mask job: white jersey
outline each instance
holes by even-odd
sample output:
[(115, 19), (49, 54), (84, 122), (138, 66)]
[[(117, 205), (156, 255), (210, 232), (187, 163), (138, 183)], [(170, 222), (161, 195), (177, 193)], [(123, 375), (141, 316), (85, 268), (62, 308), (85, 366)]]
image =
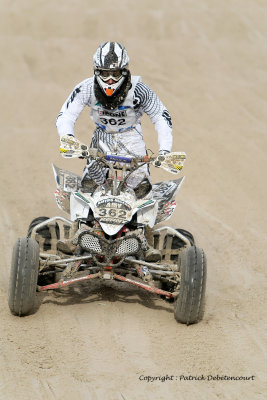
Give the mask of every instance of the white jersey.
[(67, 134), (74, 135), (74, 126), (77, 119), (85, 106), (90, 106), (90, 115), (96, 126), (91, 145), (93, 147), (99, 147), (103, 150), (119, 151), (125, 153), (136, 155), (144, 155), (146, 151), (141, 128), (141, 117), (145, 113), (149, 116), (158, 134), (158, 139), (159, 149), (171, 151), (172, 143), (172, 124), (170, 114), (158, 97), (147, 85), (141, 82), (141, 77), (132, 75), (131, 80), (132, 85), (125, 99), (116, 109), (112, 110), (105, 109), (97, 100), (94, 93), (94, 77), (89, 78), (78, 84), (63, 105), (57, 118), (56, 124), (60, 138)]

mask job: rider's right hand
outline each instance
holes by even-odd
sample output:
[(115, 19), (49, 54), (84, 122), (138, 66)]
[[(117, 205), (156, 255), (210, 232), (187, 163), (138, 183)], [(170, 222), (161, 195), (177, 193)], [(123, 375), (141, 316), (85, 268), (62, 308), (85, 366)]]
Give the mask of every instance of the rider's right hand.
[(68, 151), (72, 151), (72, 152), (76, 150), (80, 147), (81, 144), (80, 141), (71, 134), (66, 134), (60, 138), (60, 153), (64, 154), (68, 152)]

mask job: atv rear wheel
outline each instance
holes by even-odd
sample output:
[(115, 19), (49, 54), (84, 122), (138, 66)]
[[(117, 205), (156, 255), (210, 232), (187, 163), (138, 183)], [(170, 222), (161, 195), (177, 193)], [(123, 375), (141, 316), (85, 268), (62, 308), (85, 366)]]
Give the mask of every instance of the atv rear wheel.
[(181, 278), (179, 293), (178, 297), (174, 303), (174, 313), (175, 319), (179, 322), (187, 324), (187, 325), (199, 322), (202, 318), (204, 313), (204, 304), (206, 281), (206, 258), (203, 250), (195, 246), (191, 246), (182, 250), (182, 251), (179, 257), (178, 264), (180, 268)]
[(31, 238), (19, 238), (15, 244), (13, 250), (11, 269), (10, 275), (9, 292), (8, 304), (10, 309), (13, 314), (20, 316), (26, 315), (32, 313), (34, 310), (36, 294), (39, 265), (39, 246), (37, 242)]

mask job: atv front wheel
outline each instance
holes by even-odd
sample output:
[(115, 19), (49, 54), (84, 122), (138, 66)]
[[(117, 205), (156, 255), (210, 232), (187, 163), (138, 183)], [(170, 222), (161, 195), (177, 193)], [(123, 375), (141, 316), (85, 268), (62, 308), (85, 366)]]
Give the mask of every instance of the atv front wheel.
[[(194, 246), (195, 244), (194, 235), (193, 237), (192, 233), (184, 229), (178, 228), (175, 230), (177, 231), (187, 238), (189, 241), (191, 246)], [(172, 248), (176, 249), (177, 248), (182, 247), (186, 244), (178, 237), (176, 235), (173, 239)]]
[(13, 250), (11, 269), (10, 275), (9, 292), (8, 304), (10, 309), (13, 314), (20, 316), (26, 315), (32, 313), (34, 309), (36, 294), (39, 265), (39, 246), (37, 242), (31, 238), (19, 238), (15, 244)]
[[(47, 251), (51, 250), (51, 239), (52, 241), (51, 233), (49, 227), (50, 226), (45, 226), (39, 229), (38, 229), (36, 233), (42, 238), (42, 240), (39, 244), (42, 252), (42, 248), (43, 246), (43, 251)], [(41, 223), (49, 219), (49, 218), (44, 216), (40, 216), (32, 220), (29, 226), (27, 236), (30, 237), (34, 228)], [(59, 237), (59, 227), (57, 223), (55, 224), (56, 234), (56, 238), (58, 241)], [(37, 235), (37, 242), (39, 242), (38, 237)]]
[(178, 264), (180, 268), (181, 278), (179, 293), (178, 297), (174, 303), (174, 313), (175, 319), (179, 322), (187, 324), (187, 325), (199, 322), (202, 318), (204, 313), (204, 304), (206, 281), (206, 276), (207, 272), (206, 267), (206, 258), (203, 250), (195, 246), (191, 246), (183, 249), (179, 257)]

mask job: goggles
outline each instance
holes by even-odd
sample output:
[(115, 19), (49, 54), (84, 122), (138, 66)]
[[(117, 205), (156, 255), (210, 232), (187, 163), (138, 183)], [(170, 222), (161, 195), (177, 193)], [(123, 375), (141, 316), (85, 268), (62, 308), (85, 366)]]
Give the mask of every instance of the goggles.
[(96, 68), (95, 73), (96, 76), (102, 78), (100, 79), (106, 82), (110, 79), (112, 79), (117, 82), (118, 81), (123, 77), (127, 76), (128, 72), (126, 69), (118, 69), (114, 70), (110, 69), (97, 69)]

